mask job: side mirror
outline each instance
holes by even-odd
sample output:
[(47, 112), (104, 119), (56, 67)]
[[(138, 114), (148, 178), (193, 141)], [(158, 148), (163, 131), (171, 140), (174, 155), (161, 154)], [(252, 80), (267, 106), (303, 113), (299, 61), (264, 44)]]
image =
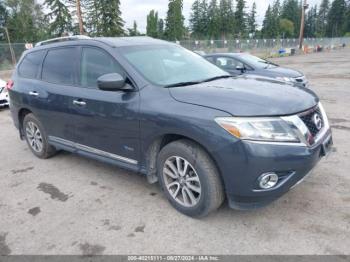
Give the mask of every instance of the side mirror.
[(133, 89), (130, 85), (126, 84), (126, 80), (124, 77), (117, 73), (109, 73), (111, 74), (107, 74), (103, 75), (97, 79), (98, 88), (102, 90), (109, 91), (123, 90), (124, 91), (132, 90)]
[(244, 66), (236, 66), (236, 70), (241, 71), (243, 74), (246, 70), (246, 68)]

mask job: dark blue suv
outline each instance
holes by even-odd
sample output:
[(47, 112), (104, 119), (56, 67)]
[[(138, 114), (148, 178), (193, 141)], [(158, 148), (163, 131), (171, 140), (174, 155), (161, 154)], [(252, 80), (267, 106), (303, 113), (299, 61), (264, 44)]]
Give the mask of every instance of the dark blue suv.
[(59, 150), (66, 150), (145, 174), (150, 183), (159, 182), (167, 198), (176, 209), (189, 216), (201, 217), (218, 208), (226, 197), (231, 208), (247, 209), (265, 205), (276, 199), (300, 182), (329, 151), (332, 144), (331, 130), (324, 110), (317, 96), (310, 90), (274, 82), (233, 77), (201, 57), (175, 44), (144, 37), (126, 38), (93, 38), (75, 36), (41, 42), (34, 48), (24, 53), (8, 85), (12, 116), (21, 138), (26, 140), (32, 152), (39, 158), (49, 158)]

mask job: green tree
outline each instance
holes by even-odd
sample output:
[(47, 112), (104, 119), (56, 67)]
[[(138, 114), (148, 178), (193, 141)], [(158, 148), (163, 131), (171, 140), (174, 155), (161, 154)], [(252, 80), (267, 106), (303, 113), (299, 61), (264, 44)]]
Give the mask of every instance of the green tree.
[(317, 9), (317, 5), (316, 5), (312, 7), (311, 8), (307, 13), (306, 16), (305, 25), (304, 36), (307, 37), (316, 37), (317, 31), (317, 16), (318, 14)]
[(133, 23), (133, 27), (131, 28), (127, 28), (129, 35), (130, 36), (139, 36), (140, 34), (140, 33), (137, 28), (137, 23), (135, 20)]
[(273, 30), (274, 19), (273, 16), (271, 5), (269, 5), (266, 11), (265, 16), (263, 22), (262, 30), (261, 31), (262, 37), (267, 38), (272, 38), (275, 36), (275, 32)]
[(158, 36), (158, 12), (154, 11), (156, 10), (151, 10), (149, 14), (147, 15), (147, 19), (146, 34), (151, 37), (157, 38)]
[(72, 17), (68, 8), (65, 3), (60, 0), (45, 0), (45, 2), (44, 2), (49, 9), (50, 10), (48, 14), (47, 13), (47, 18), (51, 20), (49, 31), (51, 36), (53, 37), (57, 37), (61, 36), (65, 33), (71, 32), (73, 28), (72, 23)]
[(330, 6), (330, 4), (329, 0), (322, 0), (322, 2), (319, 8), (319, 9), (316, 22), (317, 23), (316, 26), (317, 36), (322, 37), (326, 36), (327, 22), (328, 15)]
[(42, 12), (42, 7), (33, 0), (8, 0), (4, 2), (6, 7), (8, 11), (8, 16), (6, 22), (6, 26), (8, 29), (12, 42), (27, 42), (31, 43), (36, 42), (41, 39), (42, 35), (40, 34), (46, 30), (47, 24), (45, 24), (44, 14)]
[(257, 28), (256, 15), (257, 14), (256, 7), (256, 3), (254, 2), (252, 6), (252, 8), (249, 14), (248, 19), (248, 32), (254, 36), (255, 36), (256, 32), (257, 32)]
[(180, 40), (184, 37), (185, 31), (184, 21), (184, 17), (182, 13), (183, 7), (183, 0), (169, 0), (167, 15), (166, 21), (165, 34), (168, 40), (174, 41), (175, 40)]
[(191, 9), (190, 20), (189, 19), (190, 24), (190, 28), (192, 33), (194, 37), (200, 37), (202, 33), (201, 30), (201, 24), (200, 26), (201, 21), (200, 2), (200, 0), (195, 0), (192, 5)]
[(6, 41), (6, 37), (5, 35), (4, 28), (6, 24), (8, 18), (8, 14), (6, 8), (3, 4), (4, 3), (0, 2), (0, 42), (2, 42)]
[(275, 38), (280, 37), (281, 32), (280, 28), (281, 10), (281, 5), (279, 0), (275, 0), (275, 1), (272, 8), (272, 15), (271, 19), (272, 25), (272, 31), (274, 32), (273, 37)]
[(282, 19), (279, 21), (280, 25), (280, 31), (282, 35), (284, 38), (288, 38), (293, 37), (295, 30), (293, 22), (287, 19)]
[(235, 14), (233, 10), (233, 4), (232, 0), (220, 0), (219, 9), (220, 14), (219, 18), (220, 24), (220, 28), (219, 28), (222, 38), (225, 39), (230, 37), (234, 34), (235, 22)]
[(327, 36), (332, 37), (339, 37), (344, 35), (344, 26), (346, 22), (346, 12), (347, 6), (345, 0), (334, 0), (329, 11), (327, 22)]
[(294, 30), (293, 37), (297, 37), (299, 36), (299, 32), (301, 16), (301, 6), (298, 1), (299, 0), (285, 0), (283, 4), (282, 3), (281, 17), (279, 18), (283, 19), (281, 18), (287, 19), (293, 22), (294, 26)]
[(158, 38), (163, 39), (164, 37), (164, 20), (160, 18), (158, 21), (157, 29), (158, 33)]
[(241, 37), (246, 35), (247, 27), (247, 19), (245, 10), (246, 6), (246, 1), (244, 0), (235, 0), (238, 2), (236, 2), (235, 21), (235, 31), (236, 35)]
[(208, 35), (209, 39), (218, 39), (220, 36), (220, 12), (217, 4), (217, 0), (211, 0), (208, 7)]
[(115, 37), (124, 35), (124, 22), (121, 16), (120, 5), (120, 0), (85, 0), (85, 15), (88, 26), (87, 27), (90, 35), (95, 36)]

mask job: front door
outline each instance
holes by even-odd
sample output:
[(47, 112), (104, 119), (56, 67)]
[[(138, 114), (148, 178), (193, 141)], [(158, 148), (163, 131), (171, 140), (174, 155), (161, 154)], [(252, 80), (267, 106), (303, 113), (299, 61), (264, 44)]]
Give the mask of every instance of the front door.
[(79, 91), (72, 96), (69, 104), (74, 107), (72, 118), (75, 133), (74, 140), (78, 148), (101, 156), (110, 158), (131, 165), (137, 165), (139, 157), (139, 107), (140, 99), (138, 91), (105, 91), (98, 89), (97, 84), (97, 79), (104, 74), (113, 73), (119, 73), (124, 76), (125, 73), (114, 57), (102, 49), (93, 47), (83, 47), (81, 51), (80, 75), (79, 80), (80, 84)]

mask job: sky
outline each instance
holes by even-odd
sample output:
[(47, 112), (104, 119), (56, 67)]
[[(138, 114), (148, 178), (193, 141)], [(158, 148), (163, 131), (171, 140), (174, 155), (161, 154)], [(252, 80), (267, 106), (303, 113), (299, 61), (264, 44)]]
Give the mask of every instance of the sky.
[[(168, 4), (168, 0), (121, 0), (121, 9), (123, 18), (126, 23), (126, 27), (131, 28), (135, 19), (137, 23), (139, 32), (145, 33), (146, 29), (146, 17), (150, 10), (154, 9), (157, 10), (160, 18), (165, 18)], [(262, 24), (266, 10), (269, 4), (272, 4), (274, 0), (255, 0), (257, 6), (257, 20), (258, 24)], [(189, 20), (191, 6), (194, 0), (184, 0), (184, 8), (183, 12), (186, 19), (186, 26), (188, 23), (188, 18)], [(308, 3), (312, 5), (316, 4), (320, 4), (321, 0), (308, 0)], [(246, 0), (248, 6), (247, 11), (250, 9), (254, 1), (254, 0)]]

